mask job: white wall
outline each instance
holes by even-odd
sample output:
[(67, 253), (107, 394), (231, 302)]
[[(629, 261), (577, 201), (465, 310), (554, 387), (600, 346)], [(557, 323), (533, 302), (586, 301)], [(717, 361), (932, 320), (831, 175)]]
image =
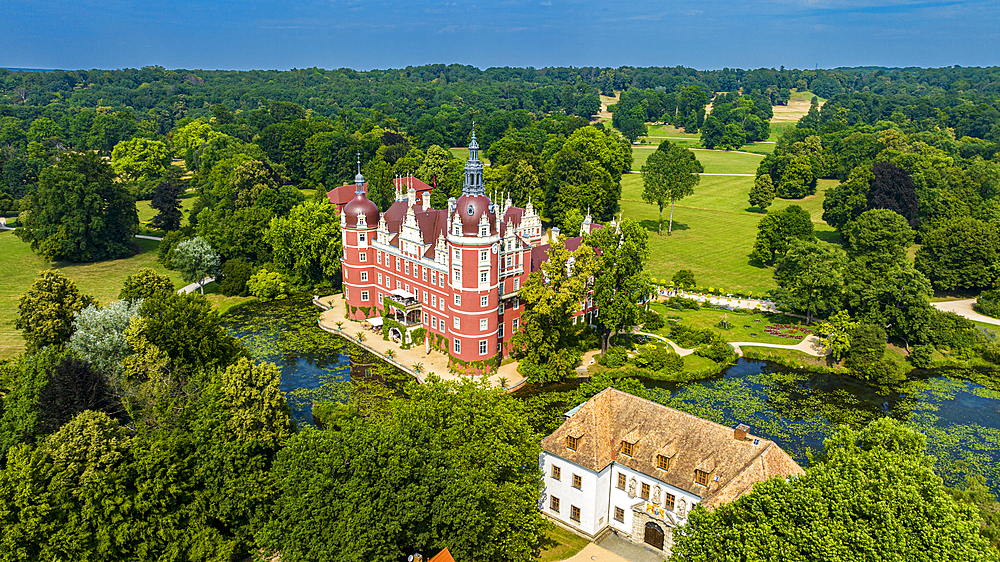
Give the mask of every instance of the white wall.
[[(544, 513), (591, 536), (595, 535), (609, 525), (621, 532), (630, 535), (632, 531), (633, 519), (632, 505), (645, 501), (640, 496), (642, 483), (650, 484), (650, 503), (652, 503), (653, 489), (658, 485), (661, 490), (659, 506), (663, 508), (665, 492), (675, 496), (675, 508), (673, 513), (679, 524), (685, 524), (690, 509), (701, 500), (696, 496), (620, 464), (612, 463), (598, 473), (543, 450), (539, 458), (539, 467), (543, 475), (543, 487), (538, 508)], [(550, 510), (550, 500), (552, 496), (560, 498), (560, 508), (558, 513)], [(570, 520), (571, 509), (574, 505), (581, 509), (580, 522)], [(617, 487), (619, 472), (626, 475), (626, 486), (623, 491)], [(624, 512), (623, 522), (614, 520), (614, 507), (620, 507)], [(561, 473), (559, 481), (552, 477), (552, 465), (560, 467)], [(629, 481), (636, 479), (635, 496), (629, 496)], [(579, 489), (572, 486), (574, 473), (581, 477), (581, 485)], [(684, 499), (684, 517), (679, 516), (679, 508)]]

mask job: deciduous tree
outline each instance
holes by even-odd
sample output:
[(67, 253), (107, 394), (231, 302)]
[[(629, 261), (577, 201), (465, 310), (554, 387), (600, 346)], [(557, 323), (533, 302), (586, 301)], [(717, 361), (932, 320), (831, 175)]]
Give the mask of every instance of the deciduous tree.
[(167, 276), (159, 274), (151, 268), (141, 268), (135, 273), (127, 277), (118, 296), (119, 300), (137, 300), (147, 298), (161, 291), (174, 291), (174, 286), (171, 280)]
[(138, 217), (134, 199), (125, 186), (114, 181), (112, 168), (93, 152), (64, 154), (54, 166), (44, 170), (40, 176), (37, 193), (28, 195), (24, 201), (23, 225), (15, 233), (23, 240), (31, 243), (32, 249), (47, 259), (86, 262), (119, 258), (129, 255), (133, 249), (132, 237), (138, 227)]
[(114, 171), (122, 178), (128, 181), (144, 182), (162, 177), (166, 172), (171, 160), (166, 144), (160, 141), (138, 137), (119, 142), (113, 149), (111, 158)]
[(264, 238), (273, 248), (274, 264), (278, 271), (288, 276), (295, 286), (308, 288), (331, 283), (341, 267), (342, 251), (339, 218), (334, 207), (327, 200), (319, 201), (308, 201), (293, 208), (287, 217), (274, 217)]
[(639, 322), (644, 309), (639, 303), (645, 301), (653, 290), (644, 268), (650, 254), (647, 231), (636, 222), (625, 218), (614, 229), (606, 227), (595, 232), (587, 238), (587, 244), (594, 248), (596, 254), (592, 271), (593, 278), (593, 301), (599, 312), (594, 321), (602, 328), (601, 348), (602, 353), (606, 351), (613, 335), (630, 329)]
[(762, 173), (755, 177), (754, 185), (749, 194), (749, 204), (764, 210), (771, 205), (776, 195), (772, 179), (768, 173)]
[(22, 330), (28, 351), (34, 352), (50, 345), (60, 345), (68, 341), (72, 333), (74, 315), (86, 307), (97, 304), (97, 300), (89, 295), (79, 293), (75, 283), (56, 270), (48, 270), (40, 273), (27, 293), (21, 295), (19, 302), (18, 315), (14, 323), (16, 328)]
[(796, 238), (790, 241), (788, 251), (777, 262), (774, 277), (780, 288), (774, 300), (781, 310), (805, 311), (808, 323), (812, 323), (815, 313), (838, 308), (842, 305), (844, 281), (843, 275), (847, 260), (843, 251), (815, 240), (804, 240)]
[(103, 308), (91, 305), (78, 312), (74, 318), (74, 331), (69, 340), (68, 348), (81, 358), (91, 363), (102, 373), (114, 381), (120, 382), (121, 363), (132, 351), (127, 343), (125, 332), (133, 318), (138, 316), (142, 298), (134, 300), (123, 300), (115, 301)]
[(668, 226), (668, 235), (672, 230), (672, 223), (675, 201), (693, 193), (695, 187), (700, 181), (699, 174), (705, 170), (692, 151), (664, 140), (654, 153), (650, 155), (642, 169), (644, 190), (642, 196), (644, 201), (649, 204), (656, 204), (659, 209), (659, 224), (658, 231), (662, 231), (662, 211), (668, 200), (670, 204), (670, 214)]
[(180, 271), (185, 281), (198, 282), (200, 291), (204, 294), (203, 280), (208, 277), (212, 277), (218, 273), (220, 265), (220, 258), (205, 239), (199, 237), (181, 242), (174, 248), (171, 261), (174, 268)]

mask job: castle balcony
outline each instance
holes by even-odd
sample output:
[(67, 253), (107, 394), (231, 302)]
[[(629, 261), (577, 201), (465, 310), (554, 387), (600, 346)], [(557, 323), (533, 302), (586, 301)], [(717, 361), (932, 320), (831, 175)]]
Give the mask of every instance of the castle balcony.
[(421, 318), (422, 304), (413, 293), (400, 289), (395, 289), (390, 294), (385, 297), (386, 304), (393, 309), (393, 317), (402, 324), (407, 325), (416, 325), (421, 323)]

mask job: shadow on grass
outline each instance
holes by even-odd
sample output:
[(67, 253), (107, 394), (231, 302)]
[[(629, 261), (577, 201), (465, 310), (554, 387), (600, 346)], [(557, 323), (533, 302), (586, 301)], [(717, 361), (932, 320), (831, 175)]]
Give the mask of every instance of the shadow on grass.
[[(639, 221), (640, 226), (651, 232), (656, 233), (659, 229), (659, 225), (657, 221), (647, 219)], [(689, 226), (684, 223), (680, 223), (675, 220), (672, 226), (672, 230), (689, 230)], [(663, 235), (667, 235), (667, 231), (669, 224), (666, 220), (663, 223)]]
[(767, 210), (764, 208), (754, 206), (750, 206), (745, 209), (745, 212), (751, 213), (762, 214), (767, 214)]

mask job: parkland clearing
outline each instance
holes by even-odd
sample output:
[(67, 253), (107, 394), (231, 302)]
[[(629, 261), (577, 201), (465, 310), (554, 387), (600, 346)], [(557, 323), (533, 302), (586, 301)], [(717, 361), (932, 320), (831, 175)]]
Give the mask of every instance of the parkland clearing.
[(8, 228), (0, 236), (0, 560), (52, 559), (299, 560), (402, 560), (417, 552), (433, 560), (711, 560), (719, 557), (883, 560), (997, 560), (1000, 556), (1000, 327), (1000, 214), (1000, 108), (998, 69), (680, 71), (662, 68), (518, 70), (436, 65), (397, 71), (188, 72), (159, 69), (45, 73), (0, 70), (0, 90), (25, 94), (0, 98), (0, 210)]

